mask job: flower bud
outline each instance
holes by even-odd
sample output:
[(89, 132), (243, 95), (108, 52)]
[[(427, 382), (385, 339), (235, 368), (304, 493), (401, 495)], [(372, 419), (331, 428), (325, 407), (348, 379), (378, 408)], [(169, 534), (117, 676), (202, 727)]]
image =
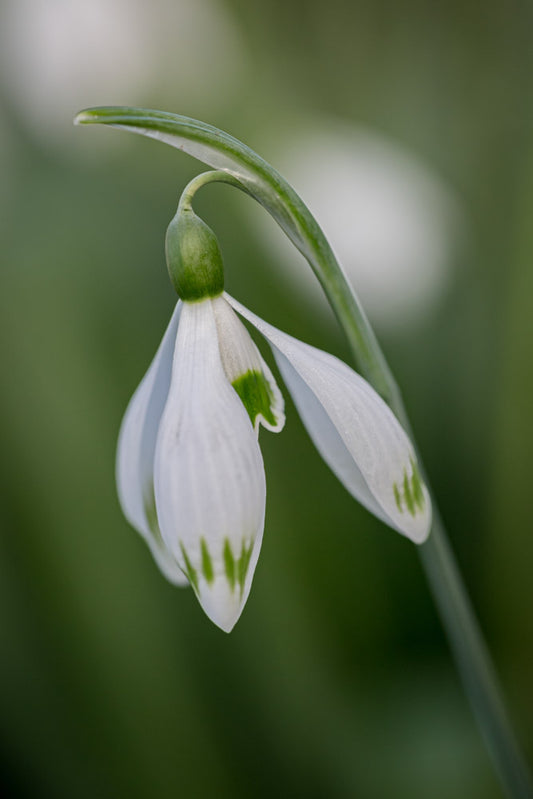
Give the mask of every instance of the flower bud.
[(166, 255), (168, 271), (172, 282), (181, 300), (192, 302), (219, 295), (224, 290), (224, 277), (222, 257), (216, 236), (213, 232), (194, 212), (191, 208), (180, 204), (176, 214), (169, 224), (166, 235)]

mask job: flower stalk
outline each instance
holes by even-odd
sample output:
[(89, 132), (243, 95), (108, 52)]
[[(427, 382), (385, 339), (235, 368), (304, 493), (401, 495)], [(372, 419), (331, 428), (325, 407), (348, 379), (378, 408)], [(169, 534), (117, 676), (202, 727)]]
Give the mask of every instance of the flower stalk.
[[(346, 335), (359, 370), (390, 407), (406, 431), (410, 434), (408, 418), (399, 390), (361, 305), (315, 219), (288, 183), (266, 162), (245, 145), (222, 131), (193, 119), (164, 112), (124, 107), (103, 107), (82, 111), (76, 118), (76, 124), (102, 123), (160, 140), (188, 153), (217, 171), (200, 176), (196, 185), (190, 184), (191, 196), (199, 186), (212, 181), (226, 182), (249, 194), (269, 212), (313, 268)], [(440, 615), (463, 685), (503, 786), (508, 796), (514, 799), (531, 799), (533, 795), (529, 773), (511, 727), (489, 654), (472, 608), (433, 498), (434, 517), (431, 535), (419, 548), (421, 562)]]

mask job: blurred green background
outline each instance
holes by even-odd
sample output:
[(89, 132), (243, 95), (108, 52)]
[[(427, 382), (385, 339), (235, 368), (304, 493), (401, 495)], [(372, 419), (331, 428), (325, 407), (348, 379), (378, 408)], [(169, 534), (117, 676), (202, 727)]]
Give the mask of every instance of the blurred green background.
[[(261, 434), (268, 484), (266, 535), (249, 602), (233, 634), (225, 636), (204, 617), (191, 591), (174, 589), (161, 578), (141, 538), (128, 527), (118, 507), (114, 483), (115, 444), (121, 417), (160, 340), (175, 300), (164, 266), (163, 237), (183, 186), (203, 166), (168, 147), (113, 130), (72, 128), (71, 119), (80, 108), (104, 104), (143, 105), (201, 118), (238, 136), (284, 172), (309, 201), (361, 293), (400, 385), (462, 569), (499, 670), (512, 717), (529, 757), (533, 757), (531, 473), (532, 469), (533, 201), (532, 15), (530, 3), (402, 0), (256, 3), (236, 0), (0, 0), (0, 343), (1, 353), (0, 762), (2, 786), (7, 797), (245, 797), (489, 799), (502, 796), (453, 667), (413, 546), (358, 507), (317, 457), (288, 398), (288, 421), (282, 435)], [(306, 279), (306, 266), (260, 209), (228, 187), (212, 186), (198, 196), (197, 209), (219, 235), (227, 267), (227, 288), (243, 302), (285, 330), (348, 359), (346, 342)]]

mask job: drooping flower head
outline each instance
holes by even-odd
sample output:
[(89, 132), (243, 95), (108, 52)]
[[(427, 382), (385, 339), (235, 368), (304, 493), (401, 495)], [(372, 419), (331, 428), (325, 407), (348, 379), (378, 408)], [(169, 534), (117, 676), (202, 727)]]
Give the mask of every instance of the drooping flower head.
[(273, 432), (281, 431), (285, 422), (282, 392), (239, 316), (244, 317), (268, 340), (283, 380), (317, 449), (349, 492), (381, 520), (418, 544), (429, 535), (431, 511), (429, 496), (420, 475), (413, 446), (389, 407), (363, 378), (335, 357), (295, 339), (266, 323), (225, 293), (222, 260), (215, 234), (193, 213), (186, 191), (167, 232), (166, 252), (170, 276), (180, 298), (156, 356), (129, 405), (123, 421), (118, 444), (117, 477), (119, 496), (125, 515), (146, 540), (163, 574), (175, 584), (191, 584), (206, 614), (223, 630), (230, 631), (239, 617), (248, 596), (261, 545), (265, 514), (266, 490), (263, 462), (258, 440), (260, 425)]

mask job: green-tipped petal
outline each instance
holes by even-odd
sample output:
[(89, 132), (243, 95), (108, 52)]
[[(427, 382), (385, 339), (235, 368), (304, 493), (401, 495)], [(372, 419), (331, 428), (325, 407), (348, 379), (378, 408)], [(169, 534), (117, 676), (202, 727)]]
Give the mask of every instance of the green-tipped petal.
[(271, 343), (278, 366), (307, 430), (325, 461), (352, 495), (383, 521), (417, 543), (422, 543), (429, 534), (431, 523), (431, 505), (428, 492), (420, 476), (411, 442), (388, 406), (364, 379), (336, 357), (303, 343), (269, 325), (226, 294), (226, 298), (238, 312), (251, 322)]
[[(164, 412), (161, 418), (155, 456), (155, 492), (158, 518), (164, 542), (188, 577), (206, 614), (224, 631), (229, 632), (237, 621), (247, 599), (262, 540), (266, 493), (263, 463), (256, 436), (245, 409), (226, 376), (222, 363), (213, 300), (183, 304), (173, 364), (171, 383)], [(238, 560), (244, 550), (248, 554), (243, 569)]]

